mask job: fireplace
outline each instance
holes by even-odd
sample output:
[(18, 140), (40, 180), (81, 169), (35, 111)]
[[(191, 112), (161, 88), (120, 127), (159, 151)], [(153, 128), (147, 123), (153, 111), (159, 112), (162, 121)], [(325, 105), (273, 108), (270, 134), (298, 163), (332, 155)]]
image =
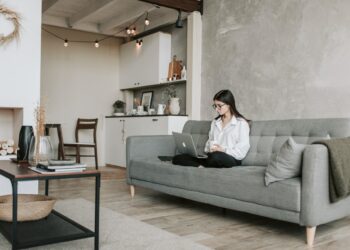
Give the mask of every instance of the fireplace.
[[(14, 141), (14, 147), (17, 148), (18, 144), (18, 138), (20, 129), (23, 123), (23, 108), (17, 107), (0, 107), (0, 142), (2, 141), (6, 141), (9, 139), (13, 139)], [(0, 161), (1, 159), (2, 158), (7, 158), (5, 157), (0, 156)]]

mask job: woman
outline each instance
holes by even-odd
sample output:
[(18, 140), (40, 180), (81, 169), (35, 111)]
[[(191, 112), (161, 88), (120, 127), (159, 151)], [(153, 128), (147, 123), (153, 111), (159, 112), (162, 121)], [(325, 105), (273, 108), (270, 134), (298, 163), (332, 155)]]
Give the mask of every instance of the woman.
[(234, 97), (230, 90), (221, 90), (214, 96), (213, 101), (214, 101), (213, 108), (220, 114), (213, 120), (209, 134), (209, 138), (205, 146), (204, 150), (209, 157), (205, 159), (199, 159), (186, 154), (178, 155), (173, 158), (173, 164), (185, 166), (220, 168), (226, 168), (241, 165), (241, 161), (246, 155), (250, 147), (249, 140), (249, 134), (250, 128), (247, 119), (241, 114), (240, 114), (236, 108)]

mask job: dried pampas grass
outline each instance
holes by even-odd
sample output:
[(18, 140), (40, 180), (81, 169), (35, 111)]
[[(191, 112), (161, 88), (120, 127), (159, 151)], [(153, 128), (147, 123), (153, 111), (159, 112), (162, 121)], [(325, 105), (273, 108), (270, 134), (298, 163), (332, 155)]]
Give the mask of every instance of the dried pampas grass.
[(0, 4), (0, 15), (3, 15), (8, 21), (12, 22), (13, 26), (13, 31), (7, 35), (2, 34), (0, 30), (0, 45), (4, 45), (11, 42), (11, 41), (16, 40), (18, 41), (20, 37), (20, 27), (21, 27), (20, 23), (20, 19), (21, 19), (20, 15), (4, 6)]

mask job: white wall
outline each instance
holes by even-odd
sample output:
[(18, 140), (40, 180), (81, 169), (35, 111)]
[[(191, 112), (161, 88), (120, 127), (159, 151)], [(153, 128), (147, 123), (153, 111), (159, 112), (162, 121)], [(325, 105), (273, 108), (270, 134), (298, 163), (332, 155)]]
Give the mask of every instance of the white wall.
[[(69, 43), (68, 47), (63, 47), (63, 42), (51, 35), (43, 31), (42, 36), (42, 68), (41, 97), (47, 104), (47, 122), (58, 123), (62, 123), (63, 136), (65, 142), (74, 141), (74, 131), (77, 118), (98, 118), (98, 147), (99, 165), (105, 165), (104, 154), (104, 117), (112, 113), (112, 106), (113, 102), (122, 96), (119, 90), (119, 47), (121, 40), (114, 38), (103, 41), (98, 49), (95, 48), (93, 43)], [(69, 40), (94, 40), (103, 37), (92, 33), (71, 30), (49, 26), (45, 26), (45, 28)], [(82, 161), (94, 165), (94, 159), (92, 158), (83, 158)]]
[[(1, 0), (2, 4), (21, 15), (21, 37), (18, 43), (14, 42), (0, 47), (0, 107), (23, 107), (23, 123), (26, 125), (33, 125), (34, 122), (33, 111), (36, 104), (39, 100), (40, 92), (40, 81), (41, 25), (41, 1), (35, 0)], [(38, 189), (37, 182), (29, 182), (21, 184), (19, 188), (20, 192), (35, 193)], [(0, 195), (11, 192), (9, 181), (0, 176)], [(6, 34), (10, 31), (12, 26), (5, 19), (1, 19), (0, 33)]]
[[(33, 111), (36, 104), (39, 100), (40, 92), (40, 64), (41, 42), (41, 1), (33, 0), (3, 0), (2, 4), (21, 15), (21, 29), (20, 31), (21, 37), (18, 43), (15, 41), (4, 46), (0, 46), (0, 85), (1, 89), (0, 94), (0, 107), (24, 107), (23, 122), (26, 125), (33, 125), (34, 122)], [(11, 29), (12, 25), (8, 22), (1, 19), (0, 33), (7, 34)]]

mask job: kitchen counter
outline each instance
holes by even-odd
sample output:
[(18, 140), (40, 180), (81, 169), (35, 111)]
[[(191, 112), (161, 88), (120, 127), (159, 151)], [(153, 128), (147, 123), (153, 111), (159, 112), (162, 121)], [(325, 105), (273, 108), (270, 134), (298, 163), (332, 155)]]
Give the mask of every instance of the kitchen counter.
[(168, 114), (160, 115), (154, 114), (156, 115), (128, 115), (118, 116), (112, 115), (110, 116), (106, 116), (106, 118), (115, 118), (130, 117), (159, 117), (174, 116), (185, 116), (185, 117), (189, 115), (183, 114), (174, 115)]

